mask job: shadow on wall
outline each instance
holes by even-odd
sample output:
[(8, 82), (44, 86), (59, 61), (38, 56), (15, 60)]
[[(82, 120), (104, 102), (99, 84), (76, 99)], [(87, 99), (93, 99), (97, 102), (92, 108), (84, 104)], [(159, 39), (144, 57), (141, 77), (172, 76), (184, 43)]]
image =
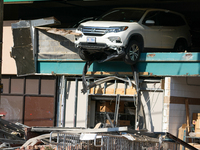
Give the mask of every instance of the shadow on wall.
[[(146, 116), (147, 126), (148, 130), (152, 131), (150, 132), (155, 132), (155, 128), (156, 129), (160, 128), (160, 126), (162, 123), (162, 106), (159, 104), (163, 102), (159, 99), (161, 93), (157, 91), (156, 93), (156, 90), (158, 88), (154, 83), (152, 88), (151, 86), (152, 89), (155, 89), (154, 91), (150, 92), (151, 91), (142, 91), (141, 95), (143, 107), (144, 107), (144, 111)], [(149, 88), (145, 83), (143, 86), (143, 88)], [(159, 123), (160, 125), (158, 125)], [(154, 111), (155, 110), (157, 111)]]
[[(144, 93), (140, 94), (144, 96), (144, 100), (145, 100), (143, 103), (144, 111), (146, 115), (145, 114), (146, 120), (147, 121), (148, 119), (149, 123), (147, 122), (146, 121), (147, 127), (151, 132), (154, 132), (154, 126), (152, 121), (151, 110), (151, 104), (149, 92), (142, 92)], [(148, 127), (148, 125), (150, 122), (150, 127)]]
[(80, 58), (78, 54), (78, 50), (79, 49), (75, 48), (74, 39), (74, 35), (69, 34), (64, 36), (59, 35), (46, 32), (45, 30), (40, 30), (39, 28), (38, 33), (38, 55), (39, 59), (80, 59)]

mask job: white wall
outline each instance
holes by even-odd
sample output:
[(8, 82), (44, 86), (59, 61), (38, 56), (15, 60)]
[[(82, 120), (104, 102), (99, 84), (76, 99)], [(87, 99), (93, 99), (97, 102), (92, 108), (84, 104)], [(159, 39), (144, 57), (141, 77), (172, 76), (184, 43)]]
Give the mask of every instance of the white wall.
[[(176, 136), (178, 135), (178, 130), (182, 125), (186, 123), (186, 114), (185, 105), (183, 104), (170, 104), (169, 122), (169, 132)], [(200, 106), (198, 105), (189, 105), (189, 110), (190, 118), (192, 118), (192, 113), (195, 113), (200, 112)], [(192, 121), (191, 119), (190, 122)]]
[(12, 58), (10, 56), (11, 47), (13, 47), (13, 38), (12, 34), (11, 23), (15, 23), (17, 21), (4, 21), (3, 24), (3, 41), (2, 58), (2, 74), (16, 74), (17, 72), (15, 60)]
[(171, 96), (181, 97), (196, 98), (200, 98), (200, 78), (196, 77), (172, 77), (171, 80), (171, 92), (170, 90)]
[[(66, 99), (66, 106), (65, 123), (65, 127), (74, 127), (74, 121), (75, 103), (75, 96), (76, 82), (74, 81), (67, 81), (66, 90), (67, 94)], [(79, 81), (78, 84), (78, 91), (77, 108), (77, 120), (76, 127), (87, 127), (86, 120), (87, 122), (87, 103), (88, 105), (87, 98), (87, 94), (83, 95), (81, 92), (82, 86), (82, 81)]]
[[(176, 97), (193, 98), (200, 98), (200, 78), (196, 77), (172, 77), (171, 80), (170, 96)], [(169, 132), (175, 135), (176, 137), (178, 134), (178, 128), (181, 127), (182, 124), (186, 123), (186, 115), (185, 104), (170, 104), (169, 107)], [(195, 113), (200, 112), (200, 105), (189, 105), (189, 108), (190, 118), (192, 118), (192, 113)], [(191, 119), (190, 122), (191, 124)]]
[(144, 108), (145, 115), (146, 117), (146, 121), (147, 129), (151, 132), (160, 132), (162, 131), (162, 127), (163, 111), (163, 99), (164, 95), (162, 91), (158, 91), (155, 89), (160, 89), (161, 87), (161, 83), (145, 83), (147, 84), (143, 84), (143, 88), (145, 85), (147, 89), (148, 88), (154, 89), (156, 90), (149, 92), (151, 91), (141, 91), (141, 98)]
[(87, 93), (85, 94), (81, 93), (82, 85), (82, 81), (79, 81), (78, 86), (78, 102), (77, 107), (78, 105), (77, 110), (77, 127), (85, 127), (86, 129), (87, 125), (87, 118), (88, 102), (88, 97)]

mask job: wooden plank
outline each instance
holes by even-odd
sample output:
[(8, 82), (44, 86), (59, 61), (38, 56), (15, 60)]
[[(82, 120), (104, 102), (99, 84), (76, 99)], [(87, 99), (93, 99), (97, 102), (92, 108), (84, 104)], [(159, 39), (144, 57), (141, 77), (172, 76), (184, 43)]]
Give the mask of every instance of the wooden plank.
[(190, 131), (190, 123), (189, 112), (189, 108), (188, 99), (185, 99), (185, 104), (186, 114), (186, 118), (187, 130), (189, 134)]
[(161, 89), (163, 89), (164, 91), (165, 87), (165, 79), (161, 79)]
[(106, 88), (105, 94), (116, 94), (114, 92), (114, 88)]
[(126, 90), (126, 94), (129, 95), (136, 95), (137, 93), (135, 88), (127, 88)]
[(116, 91), (115, 95), (116, 94), (124, 95), (124, 88), (117, 88)]
[[(116, 93), (114, 93), (114, 88), (106, 88), (105, 94), (113, 94), (119, 94), (124, 95), (124, 94), (124, 88), (118, 88), (116, 89)], [(103, 93), (104, 89), (105, 88), (95, 88), (95, 92), (93, 88), (90, 89), (90, 94), (103, 94), (105, 93)], [(126, 90), (126, 94), (125, 95), (135, 95), (137, 93), (135, 89), (136, 88), (127, 88)]]
[(139, 75), (149, 75), (149, 73), (147, 72), (139, 72)]
[[(173, 104), (185, 104), (185, 98), (183, 97), (177, 97), (171, 96), (170, 99), (170, 103)], [(188, 100), (188, 104), (191, 105), (200, 105), (200, 99), (198, 98), (187, 98)]]

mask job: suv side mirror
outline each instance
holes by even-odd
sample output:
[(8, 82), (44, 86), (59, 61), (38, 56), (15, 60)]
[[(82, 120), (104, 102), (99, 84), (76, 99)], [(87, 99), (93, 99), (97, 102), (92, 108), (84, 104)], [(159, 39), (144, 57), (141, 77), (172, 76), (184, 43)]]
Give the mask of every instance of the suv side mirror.
[(153, 20), (146, 20), (145, 23), (147, 25), (154, 25), (155, 23), (155, 21)]

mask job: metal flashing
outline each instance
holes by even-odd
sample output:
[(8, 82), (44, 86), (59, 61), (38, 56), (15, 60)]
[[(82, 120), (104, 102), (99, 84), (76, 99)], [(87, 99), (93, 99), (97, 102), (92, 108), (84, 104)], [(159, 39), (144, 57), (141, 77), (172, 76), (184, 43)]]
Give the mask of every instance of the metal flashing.
[[(141, 55), (140, 59), (136, 65), (140, 73), (141, 72), (147, 72), (150, 74), (142, 76), (151, 76), (155, 77), (160, 76), (200, 76), (200, 53), (196, 52), (186, 53), (171, 53), (164, 52), (162, 53), (141, 53)], [(38, 73), (49, 73), (54, 72), (54, 74), (73, 74), (80, 75), (82, 74), (82, 70), (85, 64), (85, 62), (80, 60), (62, 61), (56, 60), (58, 61), (42, 60), (38, 59)], [(99, 71), (100, 72), (131, 72), (131, 66), (126, 64), (122, 61), (109, 61), (102, 63), (94, 62), (90, 67), (88, 71), (95, 72)]]

